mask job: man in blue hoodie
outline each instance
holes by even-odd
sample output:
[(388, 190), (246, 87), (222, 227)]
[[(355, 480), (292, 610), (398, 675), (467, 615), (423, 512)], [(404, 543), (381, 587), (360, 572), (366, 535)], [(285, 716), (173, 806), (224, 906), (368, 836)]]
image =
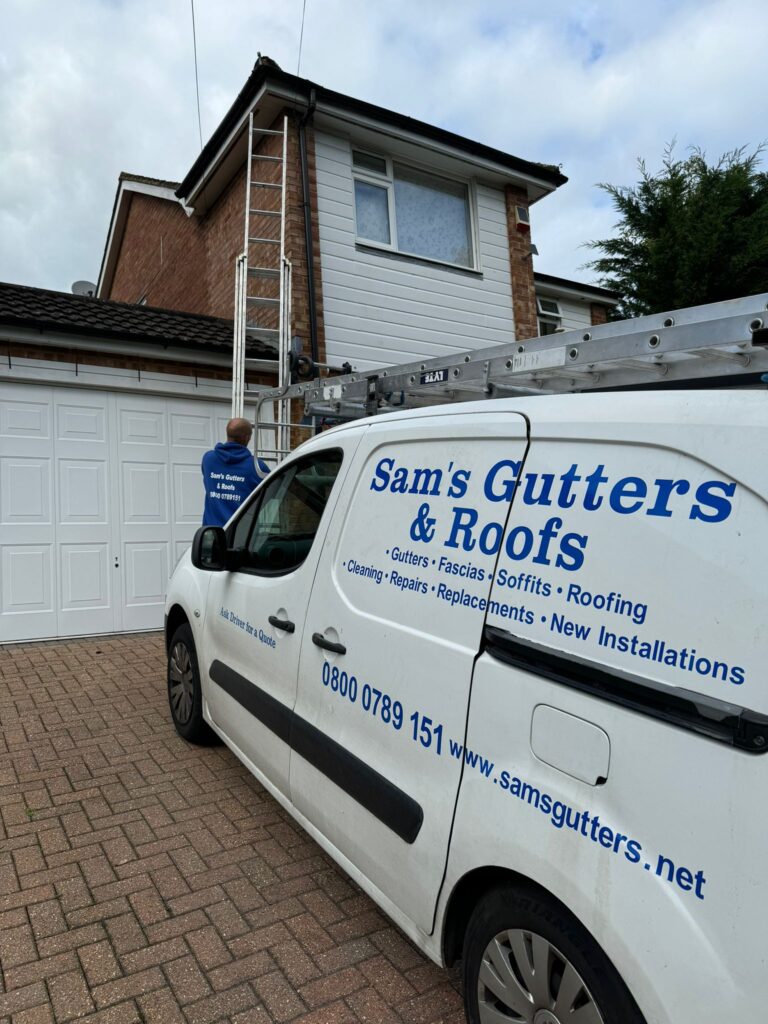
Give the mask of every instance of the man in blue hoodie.
[(229, 421), (226, 429), (227, 441), (216, 445), (214, 449), (205, 453), (202, 459), (202, 472), (205, 489), (205, 501), (202, 525), (224, 526), (243, 501), (270, 471), (268, 465), (254, 456), (247, 446), (252, 436), (252, 426), (245, 418), (234, 418)]

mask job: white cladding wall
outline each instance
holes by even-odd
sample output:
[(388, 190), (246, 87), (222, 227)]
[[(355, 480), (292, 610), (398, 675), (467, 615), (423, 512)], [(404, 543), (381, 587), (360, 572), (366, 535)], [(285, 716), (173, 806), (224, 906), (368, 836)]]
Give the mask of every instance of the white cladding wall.
[(354, 201), (350, 141), (322, 132), (316, 132), (316, 153), (319, 229), (327, 361), (336, 366), (347, 360), (358, 370), (444, 355), (515, 340), (505, 205), (503, 191), (478, 184), (475, 190), (480, 275), (355, 246)]
[(566, 298), (553, 294), (549, 294), (544, 290), (537, 288), (536, 292), (537, 298), (548, 298), (555, 299), (558, 303), (561, 311), (562, 327), (566, 330), (572, 330), (581, 329), (592, 324), (591, 318), (590, 303)]

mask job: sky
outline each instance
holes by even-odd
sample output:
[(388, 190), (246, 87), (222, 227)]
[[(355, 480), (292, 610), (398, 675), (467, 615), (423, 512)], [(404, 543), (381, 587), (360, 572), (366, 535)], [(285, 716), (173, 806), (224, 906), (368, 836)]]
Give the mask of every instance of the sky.
[[(536, 271), (589, 282), (598, 280), (586, 263), (595, 256), (583, 243), (612, 235), (617, 215), (597, 183), (634, 184), (639, 157), (653, 170), (660, 166), (665, 146), (674, 140), (680, 157), (697, 145), (713, 160), (736, 147), (754, 148), (768, 138), (768, 87), (764, 70), (768, 7), (764, 0), (625, 0), (597, 3), (579, 0), (307, 0), (300, 74), (329, 88), (429, 122), (526, 159), (559, 165), (570, 181), (534, 206), (531, 215)], [(0, 281), (68, 291), (75, 279), (97, 280), (120, 170), (181, 181), (199, 152), (190, 0), (0, 0)], [(246, 80), (259, 53), (269, 55), (285, 70), (296, 74), (303, 0), (195, 0), (202, 139), (208, 139)]]

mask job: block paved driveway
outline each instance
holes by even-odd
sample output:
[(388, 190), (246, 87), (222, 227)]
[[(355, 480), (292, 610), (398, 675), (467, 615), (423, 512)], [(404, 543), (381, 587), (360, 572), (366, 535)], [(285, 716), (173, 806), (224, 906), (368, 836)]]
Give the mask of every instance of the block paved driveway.
[(27, 1024), (76, 1020), (121, 1024), (136, 1022), (265, 1024), (288, 1021), (317, 1024), (464, 1021), (455, 980), (424, 959), (223, 747), (193, 748), (176, 736), (166, 705), (163, 644), (159, 633), (0, 648), (0, 1023)]

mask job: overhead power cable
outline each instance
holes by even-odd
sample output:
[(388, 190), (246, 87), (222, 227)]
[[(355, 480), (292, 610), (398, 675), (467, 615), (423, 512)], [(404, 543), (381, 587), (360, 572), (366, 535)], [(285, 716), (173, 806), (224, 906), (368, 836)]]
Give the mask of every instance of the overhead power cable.
[(200, 146), (201, 152), (203, 147), (201, 120), (198, 69), (195, 20), (194, 0), (191, 0), (192, 31), (193, 35), (193, 41), (194, 63), (196, 92), (197, 104), (197, 112)]
[(300, 37), (298, 53), (297, 70), (296, 74), (298, 76), (300, 72), (303, 38), (306, 7), (307, 0), (303, 0), (301, 24)]

